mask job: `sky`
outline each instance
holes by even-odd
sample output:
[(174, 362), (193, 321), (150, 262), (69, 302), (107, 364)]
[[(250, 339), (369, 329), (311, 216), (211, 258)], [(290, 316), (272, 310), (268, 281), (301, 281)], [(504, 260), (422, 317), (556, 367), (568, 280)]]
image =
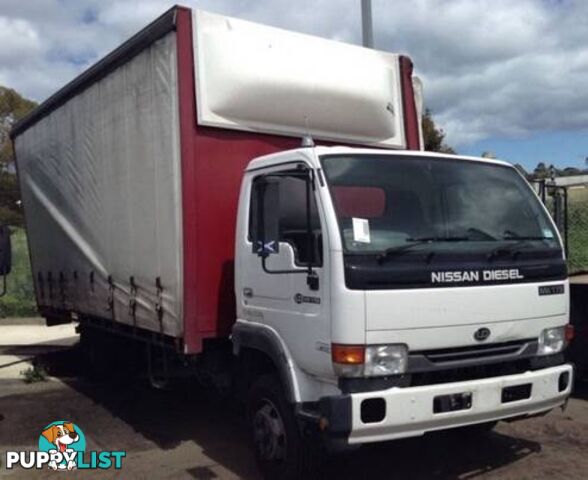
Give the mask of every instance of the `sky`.
[[(540, 161), (558, 166), (586, 167), (588, 152), (588, 2), (583, 0), (373, 0), (375, 48), (410, 55), (424, 84), (425, 105), (431, 110), (437, 124), (445, 130), (447, 142), (461, 154), (478, 155), (489, 150), (498, 157), (531, 169)], [(165, 0), (0, 0), (0, 84), (15, 89), (29, 98), (40, 102), (159, 15), (176, 2)], [(360, 0), (177, 0), (181, 4), (292, 30), (356, 44), (361, 44)]]

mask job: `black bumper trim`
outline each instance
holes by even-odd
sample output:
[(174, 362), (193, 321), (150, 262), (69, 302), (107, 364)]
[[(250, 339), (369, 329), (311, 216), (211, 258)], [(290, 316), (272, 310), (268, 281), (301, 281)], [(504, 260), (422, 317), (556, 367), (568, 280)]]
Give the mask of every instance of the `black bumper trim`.
[(328, 423), (326, 431), (329, 437), (334, 438), (342, 438), (347, 439), (352, 431), (352, 404), (350, 395), (323, 397), (319, 402), (319, 410), (321, 417), (325, 418)]

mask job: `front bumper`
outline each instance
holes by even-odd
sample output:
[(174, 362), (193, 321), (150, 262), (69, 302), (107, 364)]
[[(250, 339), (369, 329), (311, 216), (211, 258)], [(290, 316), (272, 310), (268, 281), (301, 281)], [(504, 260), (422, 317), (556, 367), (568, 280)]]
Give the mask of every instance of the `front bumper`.
[[(422, 435), (427, 432), (516, 417), (532, 415), (545, 412), (564, 404), (571, 391), (573, 380), (573, 368), (570, 363), (558, 366), (512, 375), (475, 380), (434, 385), (402, 388), (397, 387), (379, 391), (356, 393), (334, 397), (323, 398), (320, 403), (321, 414), (327, 421), (326, 433), (333, 440), (342, 440), (349, 444), (357, 444), (389, 440)], [(434, 413), (435, 397), (467, 394), (471, 400), (459, 410)], [(366, 400), (374, 401), (384, 409), (383, 415), (375, 421), (362, 421), (362, 406)], [(506, 401), (503, 394), (505, 388), (524, 385), (531, 389), (527, 398)], [(561, 385), (562, 374), (568, 373), (565, 388)]]

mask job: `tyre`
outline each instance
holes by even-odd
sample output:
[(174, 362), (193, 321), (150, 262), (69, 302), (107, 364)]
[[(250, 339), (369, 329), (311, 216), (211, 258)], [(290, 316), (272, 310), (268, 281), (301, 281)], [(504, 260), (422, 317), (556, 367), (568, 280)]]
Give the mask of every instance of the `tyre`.
[(307, 438), (302, 436), (295, 417), (292, 405), (287, 401), (279, 381), (270, 374), (259, 378), (251, 388), (248, 395), (247, 410), (255, 456), (260, 470), (264, 478), (269, 480), (278, 479), (288, 480), (314, 478), (317, 473), (318, 461), (320, 448), (317, 448), (317, 442), (311, 437)]

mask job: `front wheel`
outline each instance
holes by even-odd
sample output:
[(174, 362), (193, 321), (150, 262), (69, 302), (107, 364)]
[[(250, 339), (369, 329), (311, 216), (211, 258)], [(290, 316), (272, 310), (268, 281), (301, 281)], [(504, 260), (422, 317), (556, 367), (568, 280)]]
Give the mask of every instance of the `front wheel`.
[(303, 438), (297, 424), (293, 409), (285, 397), (279, 381), (273, 376), (268, 375), (259, 378), (249, 392), (247, 409), (256, 459), (264, 479), (287, 479), (312, 478), (316, 473), (318, 449), (313, 447), (313, 442), (311, 438)]

